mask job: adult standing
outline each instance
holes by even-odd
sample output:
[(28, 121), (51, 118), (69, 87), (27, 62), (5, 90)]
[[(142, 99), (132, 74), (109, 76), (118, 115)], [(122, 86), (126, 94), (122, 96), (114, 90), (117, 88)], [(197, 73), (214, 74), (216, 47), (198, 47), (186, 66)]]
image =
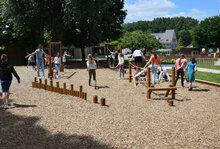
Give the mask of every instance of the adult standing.
[(141, 50), (140, 49), (136, 49), (133, 53), (132, 58), (134, 58), (135, 62), (135, 64), (137, 67), (135, 72), (136, 74), (142, 70), (140, 68), (142, 63), (142, 58), (145, 59), (145, 58)]
[(175, 81), (175, 87), (176, 85), (176, 84), (179, 78), (180, 73), (181, 75), (181, 83), (182, 87), (186, 87), (184, 85), (184, 69), (183, 69), (185, 61), (184, 60), (185, 56), (184, 55), (180, 55), (182, 56), (176, 60), (176, 62), (175, 67), (177, 71), (177, 75)]
[(36, 51), (31, 54), (34, 55), (36, 54), (36, 58), (37, 72), (37, 77), (40, 77), (40, 67), (42, 70), (42, 75), (45, 79), (44, 66), (44, 60), (43, 55), (48, 56), (45, 52), (44, 53), (43, 47), (41, 44), (38, 45), (38, 49), (34, 50)]

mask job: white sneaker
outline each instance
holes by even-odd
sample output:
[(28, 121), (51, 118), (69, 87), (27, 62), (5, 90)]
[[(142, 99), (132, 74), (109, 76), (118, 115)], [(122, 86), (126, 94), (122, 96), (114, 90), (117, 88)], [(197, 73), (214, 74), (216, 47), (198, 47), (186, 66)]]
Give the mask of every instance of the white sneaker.
[(121, 78), (118, 78), (119, 81)]
[(184, 82), (185, 83), (187, 83), (186, 79)]
[(7, 109), (7, 106), (8, 105), (4, 104), (3, 109)]

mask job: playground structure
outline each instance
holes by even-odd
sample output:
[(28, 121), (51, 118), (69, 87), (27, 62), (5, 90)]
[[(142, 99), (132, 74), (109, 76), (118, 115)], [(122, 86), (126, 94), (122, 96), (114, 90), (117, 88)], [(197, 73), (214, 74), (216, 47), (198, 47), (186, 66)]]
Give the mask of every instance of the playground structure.
[(51, 57), (55, 57), (58, 52), (60, 55), (60, 72), (64, 72), (64, 67), (62, 63), (62, 43), (61, 41), (57, 42), (54, 42), (48, 41), (48, 46), (49, 62), (49, 67), (48, 74), (48, 78), (53, 78), (53, 72), (51, 60)]
[(63, 83), (63, 88), (60, 88), (59, 83), (60, 82), (56, 82), (56, 87), (53, 86), (53, 80), (50, 80), (50, 85), (48, 85), (47, 79), (43, 80), (45, 81), (43, 85), (42, 79), (38, 79), (40, 80), (38, 82), (36, 76), (34, 79), (34, 82), (32, 82), (32, 87), (35, 88), (43, 89), (48, 91), (55, 92), (60, 94), (69, 95), (76, 97), (83, 98), (81, 99), (87, 100), (87, 93), (86, 93), (82, 91), (83, 87), (84, 86), (79, 86), (79, 91), (74, 90), (74, 88), (73, 84), (71, 84), (70, 89), (69, 91), (66, 87), (66, 83)]
[[(169, 97), (168, 96), (171, 90), (171, 98), (174, 99), (175, 99), (175, 90), (177, 90), (177, 88), (175, 86), (175, 69), (176, 68), (172, 67), (172, 77), (171, 75), (172, 80), (172, 84), (170, 85), (168, 86), (170, 87), (157, 87), (157, 88), (153, 86), (151, 86), (150, 68), (148, 66), (147, 71), (146, 78), (147, 94), (147, 99), (150, 99), (151, 97), (151, 93), (154, 91), (166, 91), (165, 97)], [(133, 76), (132, 75), (132, 65), (130, 61), (129, 64), (129, 81), (131, 84)], [(168, 105), (173, 105), (173, 102), (168, 100), (166, 101), (170, 104)], [(171, 102), (172, 102), (171, 104), (170, 102)]]
[[(112, 47), (111, 49), (109, 44), (107, 44), (105, 45), (106, 49), (107, 57), (107, 62), (105, 67), (108, 68), (109, 68), (109, 63), (110, 57), (109, 59), (109, 54), (112, 54), (110, 53), (112, 48), (112, 50), (116, 47), (114, 46), (110, 46)], [(119, 51), (120, 49), (120, 53), (122, 53), (122, 46), (120, 46)]]
[(169, 97), (168, 96), (171, 90), (171, 98), (174, 99), (175, 99), (175, 90), (177, 90), (177, 87), (175, 87), (175, 69), (176, 68), (172, 67), (172, 85), (169, 85), (169, 87), (157, 87), (157, 88), (153, 86), (151, 86), (150, 70), (149, 66), (147, 69), (146, 81), (147, 83), (147, 99), (150, 99), (151, 97), (151, 93), (154, 91), (166, 91), (165, 97)]

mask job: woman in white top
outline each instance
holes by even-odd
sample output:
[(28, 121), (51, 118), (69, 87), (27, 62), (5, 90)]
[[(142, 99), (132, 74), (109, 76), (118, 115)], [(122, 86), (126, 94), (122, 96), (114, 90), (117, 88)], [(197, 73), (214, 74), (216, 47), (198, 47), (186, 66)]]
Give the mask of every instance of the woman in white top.
[(123, 80), (124, 78), (124, 59), (122, 54), (120, 52), (118, 56), (118, 61), (119, 61), (117, 66), (115, 67), (119, 67), (119, 79), (121, 79), (121, 73), (122, 75)]
[(86, 64), (87, 64), (87, 70), (89, 73), (89, 81), (88, 85), (91, 86), (91, 78), (93, 75), (93, 77), (95, 88), (96, 90), (96, 70), (97, 68), (96, 63), (93, 58), (91, 54), (88, 54), (88, 60)]
[[(133, 57), (135, 61), (135, 65), (139, 67), (141, 67), (142, 62), (142, 58), (145, 59), (145, 58), (141, 50), (137, 49), (133, 52), (132, 59)], [(140, 68), (136, 68), (136, 74), (142, 70)]]
[(55, 78), (58, 78), (58, 73), (59, 69), (60, 61), (59, 53), (58, 52), (55, 58), (54, 57), (54, 62), (56, 70), (55, 74)]

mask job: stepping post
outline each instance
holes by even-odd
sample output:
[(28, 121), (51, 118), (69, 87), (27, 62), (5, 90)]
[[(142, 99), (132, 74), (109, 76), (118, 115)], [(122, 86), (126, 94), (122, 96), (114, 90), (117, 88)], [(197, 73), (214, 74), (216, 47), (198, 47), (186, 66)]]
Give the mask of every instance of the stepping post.
[(49, 91), (53, 91), (53, 82), (54, 81), (50, 80), (50, 87)]
[(54, 92), (60, 93), (59, 82), (56, 82), (56, 91)]
[(101, 98), (101, 106), (105, 106), (105, 98)]
[(98, 97), (99, 96), (95, 95), (93, 97), (93, 103), (98, 103)]
[(66, 83), (63, 83), (63, 94), (67, 95), (66, 87)]
[(79, 97), (82, 98), (82, 88), (84, 87), (80, 86), (79, 87)]
[(44, 89), (46, 90), (47, 88), (47, 79), (45, 79)]
[(73, 92), (74, 88), (73, 84), (71, 84), (70, 89), (70, 93), (69, 94), (73, 96)]

